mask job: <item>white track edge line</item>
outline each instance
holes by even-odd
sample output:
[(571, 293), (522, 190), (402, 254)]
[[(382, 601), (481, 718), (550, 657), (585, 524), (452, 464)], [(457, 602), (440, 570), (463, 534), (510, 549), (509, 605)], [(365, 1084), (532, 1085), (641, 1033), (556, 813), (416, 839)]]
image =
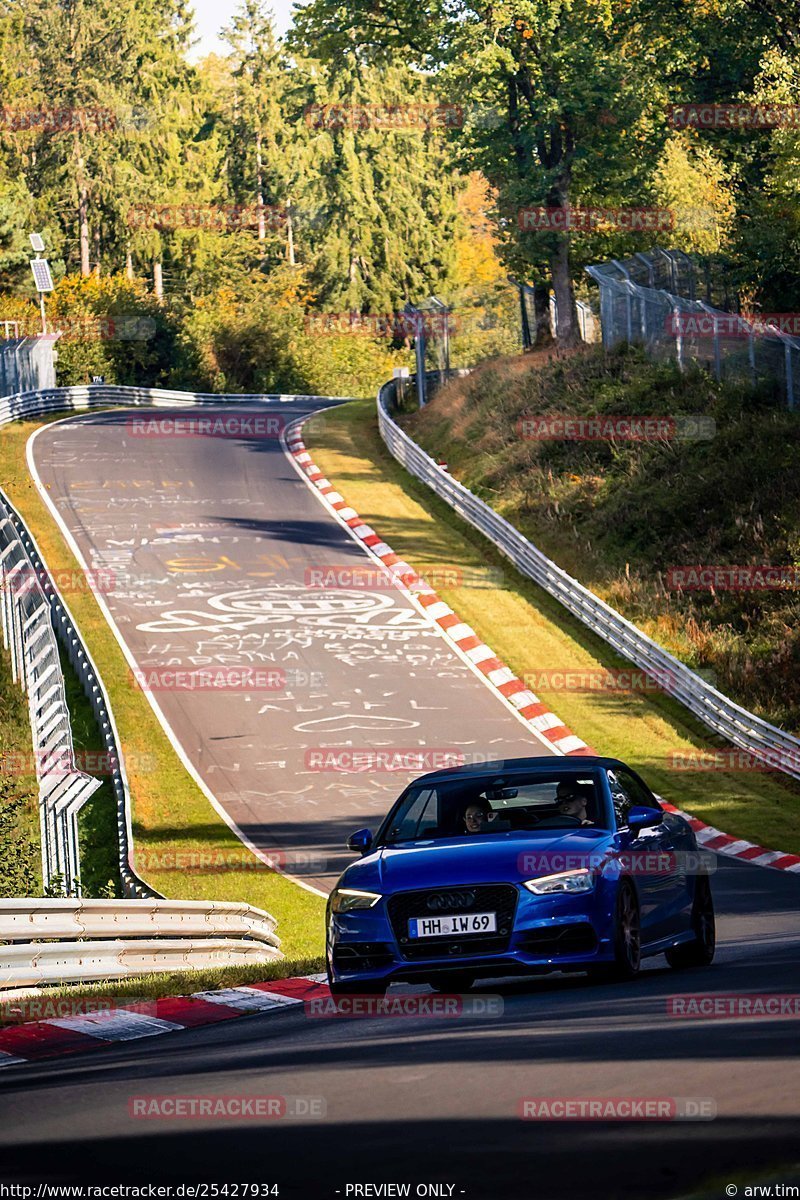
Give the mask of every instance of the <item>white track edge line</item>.
[[(26, 455), (29, 471), (39, 494), (57, 525), (68, 546), (86, 576), (91, 591), (131, 670), (141, 669), (119, 629), (106, 603), (95, 587), (91, 572), (75, 539), (42, 483), (33, 456), (34, 443), (40, 433), (70, 421), (77, 422), (83, 419), (83, 414), (73, 415), (42, 426), (33, 432), (26, 444)], [(189, 757), (151, 691), (144, 691), (145, 695), (167, 739), (190, 776), (217, 813), (245, 846), (261, 861), (270, 868), (312, 894), (327, 898), (328, 893), (283, 870), (269, 859), (267, 852), (260, 850), (248, 837), (225, 809), (202, 778)]]

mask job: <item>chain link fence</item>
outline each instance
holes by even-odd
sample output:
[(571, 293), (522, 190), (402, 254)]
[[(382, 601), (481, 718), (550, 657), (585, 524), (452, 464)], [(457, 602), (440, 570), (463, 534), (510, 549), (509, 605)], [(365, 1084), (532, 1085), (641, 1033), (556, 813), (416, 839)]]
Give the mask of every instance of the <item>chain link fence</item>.
[(716, 379), (753, 385), (764, 383), (775, 386), (791, 410), (800, 403), (800, 339), (785, 330), (795, 326), (791, 314), (759, 316), (741, 314), (738, 297), (724, 268), (710, 260), (699, 263), (682, 252), (657, 250), (585, 268), (600, 289), (600, 310), (603, 345), (609, 349), (622, 342), (642, 344), (652, 359), (676, 362), (681, 369), (693, 363), (710, 371)]
[(414, 338), (416, 364), (415, 381), (419, 407), (424, 407), (437, 387), (443, 385), (451, 375), (450, 352), (452, 326), (451, 321), (451, 311), (438, 297), (432, 297), (418, 305), (406, 304), (403, 315), (406, 322), (406, 330)]
[[(520, 310), (520, 327), (522, 348), (527, 351), (533, 349), (537, 340), (537, 331), (542, 320), (536, 310), (536, 292), (534, 287), (510, 278), (509, 283), (518, 291)], [(581, 300), (576, 300), (576, 316), (580, 338), (584, 343), (592, 344), (600, 341), (600, 332), (597, 319), (589, 304)], [(558, 312), (555, 296), (550, 294), (548, 298), (545, 325), (553, 339), (557, 338)]]

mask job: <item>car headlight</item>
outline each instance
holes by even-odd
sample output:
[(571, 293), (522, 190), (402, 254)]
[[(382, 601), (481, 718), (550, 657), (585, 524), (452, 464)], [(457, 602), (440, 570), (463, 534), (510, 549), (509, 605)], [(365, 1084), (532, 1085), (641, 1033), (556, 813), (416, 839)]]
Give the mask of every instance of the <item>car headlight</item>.
[(331, 910), (335, 913), (345, 913), (357, 910), (369, 909), (375, 906), (382, 897), (381, 894), (346, 887), (344, 888), (335, 888), (331, 894), (330, 900)]
[(578, 894), (593, 891), (594, 883), (594, 878), (591, 871), (584, 869), (576, 869), (525, 881), (524, 886), (531, 892), (538, 895), (565, 894)]

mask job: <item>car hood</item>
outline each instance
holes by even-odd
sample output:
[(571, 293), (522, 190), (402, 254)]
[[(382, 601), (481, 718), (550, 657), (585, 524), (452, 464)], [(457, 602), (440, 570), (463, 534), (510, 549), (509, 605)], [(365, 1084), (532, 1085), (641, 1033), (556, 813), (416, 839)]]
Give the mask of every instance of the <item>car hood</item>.
[(457, 886), (469, 883), (508, 881), (515, 882), (597, 863), (608, 851), (615, 836), (607, 830), (570, 829), (526, 833), (522, 835), (514, 833), (407, 843), (400, 847), (384, 847), (349, 867), (341, 881), (349, 886), (369, 888), (389, 893), (423, 887)]

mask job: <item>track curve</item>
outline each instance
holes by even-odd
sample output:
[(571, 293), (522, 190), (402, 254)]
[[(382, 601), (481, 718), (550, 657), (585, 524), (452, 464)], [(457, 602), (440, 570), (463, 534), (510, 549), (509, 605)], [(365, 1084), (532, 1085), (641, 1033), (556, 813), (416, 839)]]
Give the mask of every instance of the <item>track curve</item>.
[[(326, 892), (351, 858), (342, 848), (348, 832), (381, 818), (406, 781), (424, 770), (397, 770), (396, 751), (424, 752), (434, 769), (445, 755), (506, 757), (554, 751), (499, 702), (476, 672), (452, 650), (435, 624), (406, 594), (389, 585), (347, 587), (347, 572), (378, 571), (375, 564), (324, 507), (317, 495), (295, 470), (277, 435), (287, 423), (309, 412), (300, 403), (269, 410), (277, 422), (263, 437), (175, 436), (146, 430), (172, 430), (172, 420), (188, 421), (185, 411), (115, 412), (75, 417), (42, 428), (31, 441), (28, 455), (51, 505), (98, 586), (99, 598), (133, 668), (157, 685), (149, 698), (191, 770), (250, 845), (279, 855), (289, 873)], [(234, 686), (192, 691), (170, 689), (173, 674), (212, 669)], [(237, 690), (237, 672), (244, 667), (260, 672), (262, 691)], [(373, 769), (345, 773), (352, 754)], [(230, 429), (230, 405), (221, 414)]]
[[(502, 1017), (314, 1019), (297, 1010), (189, 1031), (53, 1063), (8, 1068), (0, 1075), (1, 1142), (4, 1179), (91, 1182), (267, 1182), (280, 1184), (280, 1195), (313, 1200), (357, 1195), (347, 1185), (401, 1183), (443, 1186), (438, 1195), (486, 1200), (674, 1197), (695, 1193), (710, 1177), (721, 1181), (716, 1196), (736, 1173), (796, 1162), (799, 1133), (800, 1057), (792, 1018), (674, 1019), (667, 1012), (674, 995), (800, 994), (800, 878), (720, 858), (714, 888), (719, 920), (719, 957), (712, 968), (676, 974), (654, 959), (634, 984), (592, 986), (577, 978), (486, 985), (475, 993), (502, 997)], [(33, 447), (37, 468), (86, 556), (129, 549), (128, 570), (157, 580), (144, 595), (110, 594), (107, 606), (142, 665), (163, 652), (162, 630), (143, 629), (178, 611), (225, 613), (218, 599), (268, 588), (295, 592), (308, 567), (324, 562), (352, 565), (359, 552), (302, 485), (277, 446), (154, 443), (149, 457), (125, 443), (118, 413), (69, 421), (42, 431)], [(263, 764), (257, 753), (267, 736), (296, 767), (314, 742), (282, 708), (265, 720), (237, 700), (228, 707), (175, 693), (169, 719), (188, 751), (201, 741), (210, 748), (197, 766), (254, 842), (324, 850), (332, 869), (309, 877), (324, 889), (338, 866), (337, 845), (347, 828), (380, 815), (402, 779), (371, 779), (367, 790), (340, 796), (342, 776), (328, 789), (282, 795), (272, 804), (257, 795), (291, 769)], [(530, 752), (531, 739), (460, 661), (453, 662), (398, 592), (389, 619), (419, 660), (381, 654), (356, 667), (308, 635), (291, 646), (302, 668), (327, 671), (328, 687), (306, 698), (312, 722), (333, 713), (399, 716), (427, 746), (451, 736), (455, 704), (460, 746)], [(136, 1121), (128, 1115), (132, 1095), (295, 1095), (322, 1101), (325, 1117), (268, 1122)], [(713, 1102), (716, 1119), (665, 1123), (521, 1121), (521, 1098), (604, 1097), (671, 1097)], [(213, 581), (198, 571), (181, 585), (170, 563), (194, 554), (229, 558)], [(406, 744), (407, 725), (390, 735), (367, 722), (349, 732), (371, 747)], [(170, 645), (195, 658), (197, 644), (168, 617)], [(237, 770), (232, 769), (228, 744), (242, 732)], [(201, 630), (204, 644), (231, 630)], [(164, 481), (180, 482), (174, 502)], [(269, 583), (249, 572), (270, 569)], [(101, 489), (97, 477), (120, 482)], [(368, 641), (344, 635), (351, 647)]]

